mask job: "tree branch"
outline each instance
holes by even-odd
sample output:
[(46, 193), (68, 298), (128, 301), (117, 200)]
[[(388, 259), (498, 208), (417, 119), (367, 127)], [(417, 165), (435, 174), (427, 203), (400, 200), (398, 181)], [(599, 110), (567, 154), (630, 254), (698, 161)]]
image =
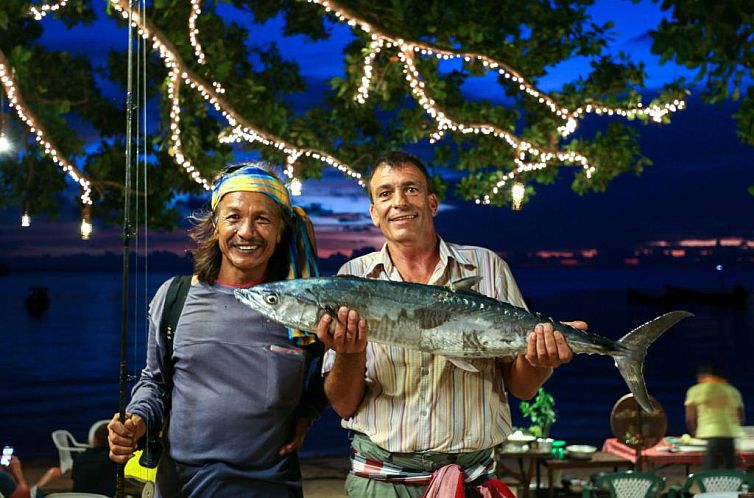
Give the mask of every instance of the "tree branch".
[(15, 109), (19, 118), (35, 135), (37, 141), (46, 155), (76, 182), (80, 185), (83, 192), (81, 198), (83, 203), (87, 205), (92, 203), (91, 196), (92, 180), (66, 158), (52, 140), (44, 127), (39, 121), (25, 102), (13, 75), (13, 69), (4, 52), (0, 48), (0, 81), (4, 87), (11, 107)]
[[(334, 167), (346, 174), (358, 180), (362, 186), (361, 174), (355, 171), (348, 165), (331, 154), (316, 148), (298, 146), (280, 137), (259, 128), (243, 117), (209, 84), (202, 78), (191, 70), (178, 54), (177, 50), (169, 39), (148, 19), (142, 19), (137, 12), (131, 12), (132, 20), (139, 29), (142, 37), (150, 40), (153, 46), (159, 53), (169, 71), (175, 69), (185, 83), (197, 92), (219, 112), (223, 115), (235, 132), (234, 137), (242, 137), (250, 142), (257, 142), (266, 146), (275, 148), (290, 156), (303, 156), (312, 158)], [(128, 0), (110, 0), (111, 4), (126, 20), (129, 16), (129, 9)], [(176, 154), (176, 160), (180, 157)]]

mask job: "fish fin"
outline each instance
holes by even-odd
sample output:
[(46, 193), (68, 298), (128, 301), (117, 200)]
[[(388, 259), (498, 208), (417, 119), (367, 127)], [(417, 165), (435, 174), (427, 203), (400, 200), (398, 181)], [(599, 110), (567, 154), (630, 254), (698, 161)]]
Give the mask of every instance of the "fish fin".
[(327, 315), (331, 316), (334, 320), (338, 320), (337, 312), (331, 306), (327, 305), (322, 308)]
[(448, 361), (457, 367), (463, 370), (474, 373), (478, 373), (480, 371), (466, 360), (459, 358), (455, 358), (447, 357)]
[(613, 355), (616, 365), (638, 404), (648, 413), (655, 413), (656, 409), (651, 402), (646, 386), (643, 374), (644, 360), (648, 346), (663, 333), (684, 318), (694, 315), (685, 311), (673, 311), (660, 316), (638, 327), (621, 338), (618, 343), (628, 349)]
[(332, 317), (334, 321), (340, 324), (345, 327), (347, 327), (347, 325), (340, 321), (338, 317), (337, 311), (331, 306), (327, 305), (322, 308), (326, 314)]
[(453, 281), (446, 285), (453, 293), (459, 290), (469, 290), (483, 279), (481, 276), (470, 276)]
[(418, 321), (420, 329), (431, 329), (439, 326), (451, 319), (453, 315), (451, 311), (428, 308), (420, 308), (413, 311), (414, 318)]

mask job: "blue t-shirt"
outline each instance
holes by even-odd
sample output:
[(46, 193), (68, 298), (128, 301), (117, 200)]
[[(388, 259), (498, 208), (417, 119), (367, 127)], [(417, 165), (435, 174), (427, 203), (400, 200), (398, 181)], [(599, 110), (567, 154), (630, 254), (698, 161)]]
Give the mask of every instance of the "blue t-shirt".
[[(168, 433), (169, 449), (184, 496), (300, 496), (300, 473), (296, 454), (280, 456), (277, 450), (292, 439), (295, 420), (310, 413), (306, 375), (315, 356), (310, 350), (297, 347), (288, 339), (288, 330), (235, 300), (232, 287), (200, 283), (191, 286), (175, 332), (172, 357), (174, 364), (172, 402)], [(165, 394), (159, 366), (161, 345), (158, 330), (168, 286), (168, 281), (157, 292), (150, 307), (150, 332), (147, 363), (139, 383), (135, 386), (128, 411), (139, 415), (147, 421), (148, 430), (158, 430), (164, 411), (161, 397)], [(158, 486), (168, 481), (165, 466), (160, 462), (157, 475)], [(265, 482), (279, 487), (255, 494)], [(208, 486), (222, 483), (224, 489), (218, 491)]]

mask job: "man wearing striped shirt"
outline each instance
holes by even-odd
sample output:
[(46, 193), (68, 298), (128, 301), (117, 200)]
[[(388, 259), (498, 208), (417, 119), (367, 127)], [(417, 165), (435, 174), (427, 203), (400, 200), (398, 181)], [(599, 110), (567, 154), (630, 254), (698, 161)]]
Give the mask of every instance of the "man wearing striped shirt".
[[(463, 496), (464, 481), (469, 496), (485, 485), (496, 496), (504, 496), (501, 483), (488, 479), (494, 475), (493, 447), (506, 439), (512, 427), (506, 391), (521, 399), (530, 399), (551, 374), (553, 368), (571, 360), (572, 352), (561, 333), (548, 324), (537, 325), (528, 338), (527, 354), (516, 358), (469, 360), (480, 372), (462, 371), (444, 357), (398, 347), (368, 342), (368, 324), (355, 311), (341, 307), (336, 322), (326, 314), (319, 324), (318, 335), (329, 349), (324, 360), (325, 389), (335, 411), (343, 418), (342, 426), (354, 432), (352, 467), (346, 482), (346, 492), (353, 497), (404, 497), (435, 496)], [(416, 157), (402, 152), (388, 152), (377, 161), (368, 183), (371, 219), (387, 239), (381, 250), (347, 262), (338, 273), (385, 280), (442, 285), (470, 276), (482, 276), (476, 290), (488, 296), (523, 307), (525, 303), (507, 264), (493, 252), (483, 248), (446, 243), (435, 231), (433, 219), (439, 205), (426, 168)], [(584, 322), (574, 322), (576, 327), (587, 328)]]

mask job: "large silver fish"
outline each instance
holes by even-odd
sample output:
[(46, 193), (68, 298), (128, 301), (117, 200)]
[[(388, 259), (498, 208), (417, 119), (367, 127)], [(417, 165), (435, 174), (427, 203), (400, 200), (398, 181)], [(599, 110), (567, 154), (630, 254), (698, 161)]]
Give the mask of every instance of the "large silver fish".
[(684, 311), (669, 312), (638, 327), (617, 341), (589, 332), (581, 331), (539, 314), (485, 296), (467, 289), (479, 281), (481, 277), (471, 277), (446, 286), (436, 286), (377, 280), (348, 276), (339, 276), (274, 282), (234, 291), (238, 300), (269, 318), (287, 326), (313, 332), (324, 312), (335, 317), (340, 305), (356, 310), (369, 323), (368, 341), (399, 346), (445, 356), (455, 365), (466, 370), (477, 371), (465, 358), (510, 357), (527, 352), (527, 334), (539, 323), (551, 322), (563, 334), (574, 353), (598, 354), (611, 356), (637, 402), (646, 411), (653, 412), (643, 376), (643, 363), (648, 346), (665, 331), (682, 319), (694, 315)]

